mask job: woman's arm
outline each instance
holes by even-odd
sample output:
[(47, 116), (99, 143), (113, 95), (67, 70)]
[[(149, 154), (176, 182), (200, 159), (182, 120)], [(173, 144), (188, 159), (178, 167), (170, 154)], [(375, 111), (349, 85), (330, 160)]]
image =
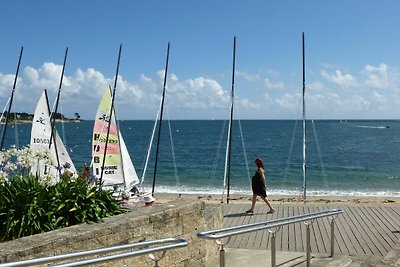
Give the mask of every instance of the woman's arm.
[(259, 168), (259, 173), (261, 177), (261, 181), (263, 184), (266, 189), (266, 183), (265, 174), (265, 170), (263, 168)]

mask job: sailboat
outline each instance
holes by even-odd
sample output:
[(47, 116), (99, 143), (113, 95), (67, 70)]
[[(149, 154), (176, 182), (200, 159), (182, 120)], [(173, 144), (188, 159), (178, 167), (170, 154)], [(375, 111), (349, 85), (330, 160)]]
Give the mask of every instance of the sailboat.
[[(119, 191), (130, 191), (135, 185), (139, 184), (139, 179), (121, 133), (118, 128), (116, 120), (115, 111), (111, 112), (112, 100), (111, 90), (107, 88), (98, 108), (94, 124), (92, 144), (92, 154), (93, 162), (92, 167), (94, 175), (99, 178), (102, 177), (103, 186), (108, 187), (117, 187)], [(107, 132), (108, 126), (110, 128), (108, 135)], [(103, 174), (101, 175), (102, 166), (103, 168)], [(105, 147), (108, 151), (105, 153)]]
[[(44, 90), (38, 102), (36, 107), (32, 124), (30, 144), (31, 149), (34, 155), (38, 155), (38, 154), (48, 152), (50, 158), (51, 164), (41, 157), (37, 156), (31, 166), (30, 174), (40, 177), (50, 177), (50, 184), (54, 184), (60, 181), (61, 172), (60, 170), (62, 166), (70, 165), (69, 168), (76, 176), (76, 170), (72, 161), (56, 129), (52, 135), (52, 128), (50, 118), (50, 110), (46, 90)], [(53, 138), (53, 140), (49, 139)]]

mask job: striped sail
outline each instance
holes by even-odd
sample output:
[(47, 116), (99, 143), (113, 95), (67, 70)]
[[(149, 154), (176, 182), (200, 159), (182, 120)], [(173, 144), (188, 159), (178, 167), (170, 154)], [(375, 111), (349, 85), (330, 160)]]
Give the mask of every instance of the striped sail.
[[(124, 187), (125, 190), (130, 190), (135, 185), (139, 183), (139, 180), (121, 134), (117, 128), (114, 110), (111, 118), (110, 119), (111, 100), (112, 102), (110, 89), (107, 88), (98, 108), (94, 125), (92, 144), (93, 167), (93, 172), (99, 179), (101, 176), (101, 169), (104, 160), (104, 168), (102, 177), (103, 185), (108, 186), (113, 186), (115, 185)], [(107, 152), (104, 159), (104, 154), (106, 144), (108, 124), (110, 127), (107, 148)]]
[[(57, 167), (57, 160), (56, 149), (54, 145), (54, 140), (52, 141), (52, 145), (49, 151), (49, 146), (51, 135), (51, 124), (47, 98), (45, 92), (43, 92), (35, 110), (34, 117), (32, 123), (30, 146), (34, 155), (48, 151), (51, 163), (50, 165), (46, 160), (39, 157), (35, 157), (30, 171), (32, 175), (42, 177), (46, 176), (50, 177), (50, 183), (53, 184), (57, 183), (60, 179)], [(71, 166), (69, 169), (76, 175), (76, 170), (72, 161), (57, 131), (55, 129), (54, 134), (60, 166), (62, 166), (68, 162)]]

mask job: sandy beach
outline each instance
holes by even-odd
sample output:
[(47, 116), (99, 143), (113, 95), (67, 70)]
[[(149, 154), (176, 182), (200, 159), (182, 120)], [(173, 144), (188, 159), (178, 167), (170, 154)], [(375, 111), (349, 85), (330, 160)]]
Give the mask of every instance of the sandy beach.
[[(400, 198), (392, 197), (347, 197), (339, 196), (341, 197), (329, 196), (309, 196), (306, 202), (312, 204), (319, 204), (317, 203), (326, 204), (385, 204), (400, 205)], [(207, 203), (221, 203), (221, 196), (217, 195), (193, 194), (183, 194), (161, 193), (155, 193), (156, 203), (163, 203), (178, 199), (201, 200)], [(286, 203), (295, 204), (304, 204), (303, 200), (299, 198), (291, 196), (270, 196), (269, 199), (273, 204), (282, 204)], [(242, 195), (234, 194), (230, 196), (230, 203), (235, 204), (247, 204), (251, 205), (251, 195)], [(262, 199), (258, 197), (257, 199), (258, 203), (262, 203)]]

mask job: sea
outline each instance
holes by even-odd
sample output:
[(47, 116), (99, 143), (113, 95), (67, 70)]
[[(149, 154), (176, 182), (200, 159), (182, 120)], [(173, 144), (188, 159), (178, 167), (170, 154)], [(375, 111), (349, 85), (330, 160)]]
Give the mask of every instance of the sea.
[[(306, 120), (306, 192), (308, 196), (381, 197), (400, 197), (400, 120)], [(164, 193), (203, 194), (222, 194), (224, 186), (225, 160), (229, 122), (222, 120), (164, 120), (162, 123), (159, 144), (158, 163), (155, 180), (155, 192)], [(267, 194), (277, 196), (299, 196), (303, 189), (303, 126), (301, 120), (234, 120), (232, 124), (231, 155), (229, 186), (231, 194), (251, 194), (251, 178), (256, 170), (254, 160), (258, 157), (264, 159), (266, 170)], [(93, 121), (58, 123), (57, 128), (77, 169), (81, 170), (85, 164), (91, 165), (91, 144)], [(138, 120), (120, 120), (119, 126), (139, 177), (141, 179), (155, 121)], [(15, 144), (19, 147), (29, 144), (31, 124), (8, 125), (5, 141), (5, 148)], [(156, 132), (144, 181), (147, 190), (152, 187), (157, 146), (157, 132)]]

